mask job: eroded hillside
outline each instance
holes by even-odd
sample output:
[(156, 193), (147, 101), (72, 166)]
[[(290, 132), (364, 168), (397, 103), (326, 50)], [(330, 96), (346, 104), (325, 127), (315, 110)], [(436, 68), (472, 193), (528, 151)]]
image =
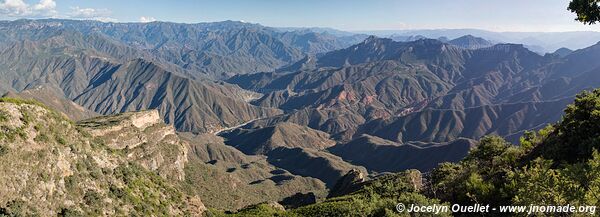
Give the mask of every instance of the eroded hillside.
[[(78, 126), (60, 114), (35, 103), (18, 99), (2, 98), (0, 105), (0, 140), (1, 148), (0, 169), (3, 175), (0, 179), (2, 197), (0, 201), (3, 213), (10, 215), (43, 215), (52, 214), (103, 215), (181, 215), (202, 212), (203, 205), (199, 199), (186, 197), (165, 178), (181, 172), (178, 167), (172, 167), (178, 160), (185, 159), (185, 144), (178, 141), (139, 144), (138, 150), (134, 147), (128, 148), (107, 145), (103, 140)], [(153, 119), (146, 122), (146, 127), (156, 127), (162, 124), (161, 120)], [(137, 128), (135, 125), (114, 121), (112, 126)], [(134, 117), (131, 121), (136, 122)]]

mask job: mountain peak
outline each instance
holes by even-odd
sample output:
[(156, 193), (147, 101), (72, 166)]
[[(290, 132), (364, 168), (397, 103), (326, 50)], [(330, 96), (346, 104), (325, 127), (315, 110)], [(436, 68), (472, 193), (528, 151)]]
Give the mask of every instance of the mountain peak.
[(391, 41), (391, 39), (385, 38), (381, 38), (374, 35), (372, 35), (368, 37), (363, 41), (363, 44), (374, 43), (374, 42), (383, 41)]
[(467, 49), (477, 49), (489, 47), (493, 46), (493, 43), (485, 39), (471, 35), (470, 34), (452, 40), (448, 42), (450, 44)]
[(554, 52), (551, 54), (555, 54), (559, 56), (559, 57), (563, 57), (567, 56), (573, 52), (573, 50), (563, 47), (558, 49)]

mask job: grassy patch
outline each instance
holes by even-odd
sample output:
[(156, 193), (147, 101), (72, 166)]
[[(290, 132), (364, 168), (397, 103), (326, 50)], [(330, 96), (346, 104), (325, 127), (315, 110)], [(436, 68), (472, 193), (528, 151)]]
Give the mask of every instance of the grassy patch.
[(4, 110), (0, 110), (0, 122), (3, 122), (8, 121), (9, 114), (5, 111)]
[(7, 153), (8, 153), (8, 148), (3, 145), (0, 144), (0, 157)]
[(28, 104), (29, 105), (34, 105), (42, 107), (47, 109), (49, 108), (45, 105), (35, 100), (28, 99), (14, 98), (6, 97), (2, 97), (1, 99), (0, 97), (0, 102), (10, 103), (18, 105)]
[(10, 128), (6, 126), (0, 126), (0, 141), (4, 140), (10, 143), (11, 143), (16, 141), (17, 137), (19, 137), (23, 139), (27, 139), (28, 137), (23, 127), (21, 127), (14, 129)]
[(49, 141), (49, 137), (45, 134), (43, 133), (41, 133), (37, 135), (34, 139), (34, 141), (38, 142), (42, 142), (47, 143)]
[(115, 186), (110, 186), (110, 197), (117, 198), (133, 206), (134, 211), (133, 215), (138, 215), (145, 216), (158, 214), (168, 216), (172, 207), (180, 207), (185, 204), (183, 200), (183, 194), (173, 187), (168, 184), (166, 181), (156, 174), (149, 172), (135, 164), (128, 164), (130, 165), (117, 167), (114, 172), (116, 177), (123, 180), (126, 184), (122, 189)]

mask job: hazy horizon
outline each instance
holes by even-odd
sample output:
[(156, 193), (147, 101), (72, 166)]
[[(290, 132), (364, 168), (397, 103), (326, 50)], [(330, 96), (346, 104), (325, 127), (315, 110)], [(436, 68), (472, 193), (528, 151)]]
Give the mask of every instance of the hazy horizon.
[(0, 0), (0, 19), (5, 20), (57, 18), (62, 19), (95, 20), (107, 22), (145, 22), (160, 21), (180, 23), (198, 23), (230, 20), (254, 23), (277, 28), (330, 28), (351, 32), (396, 31), (455, 29), (475, 29), (496, 32), (545, 32), (600, 31), (599, 27), (586, 25), (574, 21), (575, 15), (567, 10), (568, 0), (539, 0), (521, 1), (517, 0), (495, 1), (460, 0), (456, 1), (429, 0), (416, 2), (406, 1), (382, 0), (374, 2), (367, 2), (354, 0), (346, 1), (337, 0), (323, 1), (282, 2), (273, 0), (245, 1), (240, 0), (222, 1), (203, 1), (183, 0), (173, 4), (168, 1), (157, 0), (153, 1), (143, 1), (139, 0), (125, 1), (108, 0), (103, 1), (47, 0)]

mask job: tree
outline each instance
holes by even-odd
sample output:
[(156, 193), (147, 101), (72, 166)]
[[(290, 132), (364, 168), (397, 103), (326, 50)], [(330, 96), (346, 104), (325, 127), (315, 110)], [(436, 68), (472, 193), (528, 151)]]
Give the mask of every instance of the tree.
[(600, 8), (598, 4), (600, 0), (572, 0), (569, 5), (568, 10), (577, 14), (576, 20), (585, 24), (594, 24), (600, 20)]
[(557, 163), (568, 162), (566, 163), (584, 162), (592, 157), (593, 150), (600, 149), (600, 88), (592, 91), (586, 91), (577, 95), (575, 101), (565, 109), (565, 113), (561, 121), (555, 127), (553, 134), (543, 141), (543, 145), (538, 146), (536, 151), (534, 149), (533, 157), (542, 157), (553, 160)]

